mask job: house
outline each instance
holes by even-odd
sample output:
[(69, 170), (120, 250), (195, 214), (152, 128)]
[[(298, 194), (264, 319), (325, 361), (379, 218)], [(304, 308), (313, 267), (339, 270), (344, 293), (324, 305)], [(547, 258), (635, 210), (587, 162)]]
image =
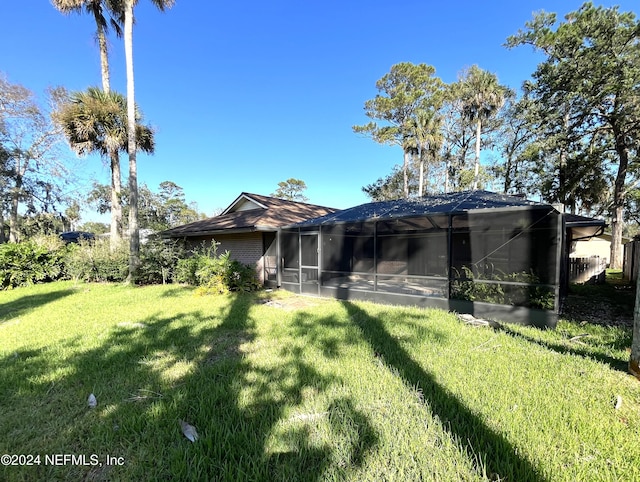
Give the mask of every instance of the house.
[(337, 211), (332, 208), (242, 192), (220, 215), (170, 229), (160, 233), (163, 238), (182, 239), (191, 247), (210, 245), (213, 238), (219, 244), (218, 252), (230, 251), (231, 257), (245, 264), (255, 265), (260, 281), (267, 286), (276, 286), (276, 252), (278, 229), (282, 226), (289, 225)]
[(344, 299), (362, 299), (387, 303), (432, 306), (486, 318), (501, 319), (544, 327), (554, 327), (557, 322), (562, 293), (568, 282), (568, 253), (571, 240), (597, 234), (605, 222), (589, 218), (569, 219), (551, 205), (484, 191), (469, 191), (431, 196), (415, 200), (403, 200), (369, 203), (284, 227), (280, 231), (278, 251), (282, 269), (277, 272), (277, 284), (285, 289), (300, 293)]

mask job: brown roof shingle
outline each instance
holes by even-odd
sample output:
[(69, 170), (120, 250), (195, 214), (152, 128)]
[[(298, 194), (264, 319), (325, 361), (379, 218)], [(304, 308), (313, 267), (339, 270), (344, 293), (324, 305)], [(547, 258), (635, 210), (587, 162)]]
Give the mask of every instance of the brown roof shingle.
[(266, 196), (243, 192), (230, 207), (239, 199), (243, 197), (265, 206), (266, 209), (260, 208), (230, 212), (203, 220), (172, 228), (161, 233), (162, 237), (170, 237), (174, 238), (200, 236), (225, 232), (233, 232), (269, 230), (274, 230), (279, 227), (296, 223), (335, 212), (336, 209), (310, 204), (285, 200)]

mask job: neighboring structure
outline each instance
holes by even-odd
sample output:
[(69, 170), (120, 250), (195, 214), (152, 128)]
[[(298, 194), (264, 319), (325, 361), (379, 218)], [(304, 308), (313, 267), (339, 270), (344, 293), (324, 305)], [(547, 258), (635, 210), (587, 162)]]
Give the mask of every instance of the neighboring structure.
[(640, 237), (637, 236), (633, 239), (629, 239), (624, 245), (624, 255), (623, 274), (625, 278), (631, 282), (636, 282), (638, 278), (638, 274), (640, 262)]
[(190, 247), (209, 245), (213, 239), (219, 243), (218, 252), (230, 251), (232, 258), (246, 264), (255, 265), (261, 282), (268, 286), (276, 286), (276, 244), (278, 228), (287, 225), (335, 212), (336, 209), (243, 192), (218, 216), (176, 227), (160, 233), (162, 237), (185, 240)]
[(567, 285), (568, 256), (571, 240), (595, 235), (605, 226), (603, 221), (581, 217), (571, 219), (550, 205), (483, 191), (473, 191), (432, 196), (417, 200), (400, 200), (366, 204), (283, 228), (280, 232), (278, 285), (295, 292), (347, 299), (362, 299), (400, 304), (433, 306), (481, 317), (507, 320), (553, 328), (557, 321), (561, 297)]
[(605, 226), (604, 221), (597, 231), (594, 231), (594, 222), (593, 218), (570, 214), (565, 214), (565, 222), (573, 226), (567, 238), (569, 250), (569, 258), (568, 281), (572, 283), (604, 283), (606, 278), (606, 270), (609, 260), (611, 244), (611, 235), (604, 233)]

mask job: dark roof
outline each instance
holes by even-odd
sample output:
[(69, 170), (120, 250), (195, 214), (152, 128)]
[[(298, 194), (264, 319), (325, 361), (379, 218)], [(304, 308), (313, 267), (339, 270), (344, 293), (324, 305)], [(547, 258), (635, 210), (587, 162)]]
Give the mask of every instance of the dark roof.
[(588, 217), (567, 213), (565, 213), (565, 224), (569, 227), (594, 226), (606, 226), (606, 221)]
[(384, 201), (365, 204), (333, 213), (314, 219), (298, 223), (297, 226), (307, 226), (329, 224), (344, 222), (355, 222), (376, 219), (390, 219), (417, 216), (443, 214), (451, 214), (484, 209), (501, 209), (534, 207), (541, 208), (546, 207), (551, 209), (550, 205), (528, 200), (521, 197), (494, 193), (487, 191), (466, 191), (422, 197), (418, 199)]
[(566, 229), (567, 228), (571, 229), (572, 235), (572, 241), (576, 241), (590, 239), (594, 237), (602, 235), (606, 226), (606, 222), (603, 220), (567, 213), (564, 216)]
[[(306, 203), (285, 200), (261, 195), (243, 192), (222, 214), (217, 216), (169, 229), (159, 234), (164, 237), (184, 237), (203, 236), (228, 232), (273, 231), (282, 226), (289, 225), (337, 211), (335, 209)], [(253, 209), (233, 211), (233, 207), (239, 204), (239, 200), (248, 201), (257, 206)]]

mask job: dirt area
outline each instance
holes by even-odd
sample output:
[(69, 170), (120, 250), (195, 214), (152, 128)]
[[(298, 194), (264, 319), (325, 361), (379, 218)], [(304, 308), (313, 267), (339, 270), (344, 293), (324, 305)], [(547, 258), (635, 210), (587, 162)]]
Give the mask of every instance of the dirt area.
[(293, 296), (281, 297), (277, 297), (265, 299), (261, 299), (258, 303), (282, 309), (286, 311), (294, 311), (317, 306), (324, 301), (316, 298), (291, 295)]
[(616, 285), (607, 284), (603, 285), (583, 286), (572, 287), (564, 303), (561, 317), (579, 322), (585, 322), (602, 325), (615, 326), (621, 326), (631, 328), (633, 324), (633, 311), (635, 300), (635, 287), (631, 285)]

